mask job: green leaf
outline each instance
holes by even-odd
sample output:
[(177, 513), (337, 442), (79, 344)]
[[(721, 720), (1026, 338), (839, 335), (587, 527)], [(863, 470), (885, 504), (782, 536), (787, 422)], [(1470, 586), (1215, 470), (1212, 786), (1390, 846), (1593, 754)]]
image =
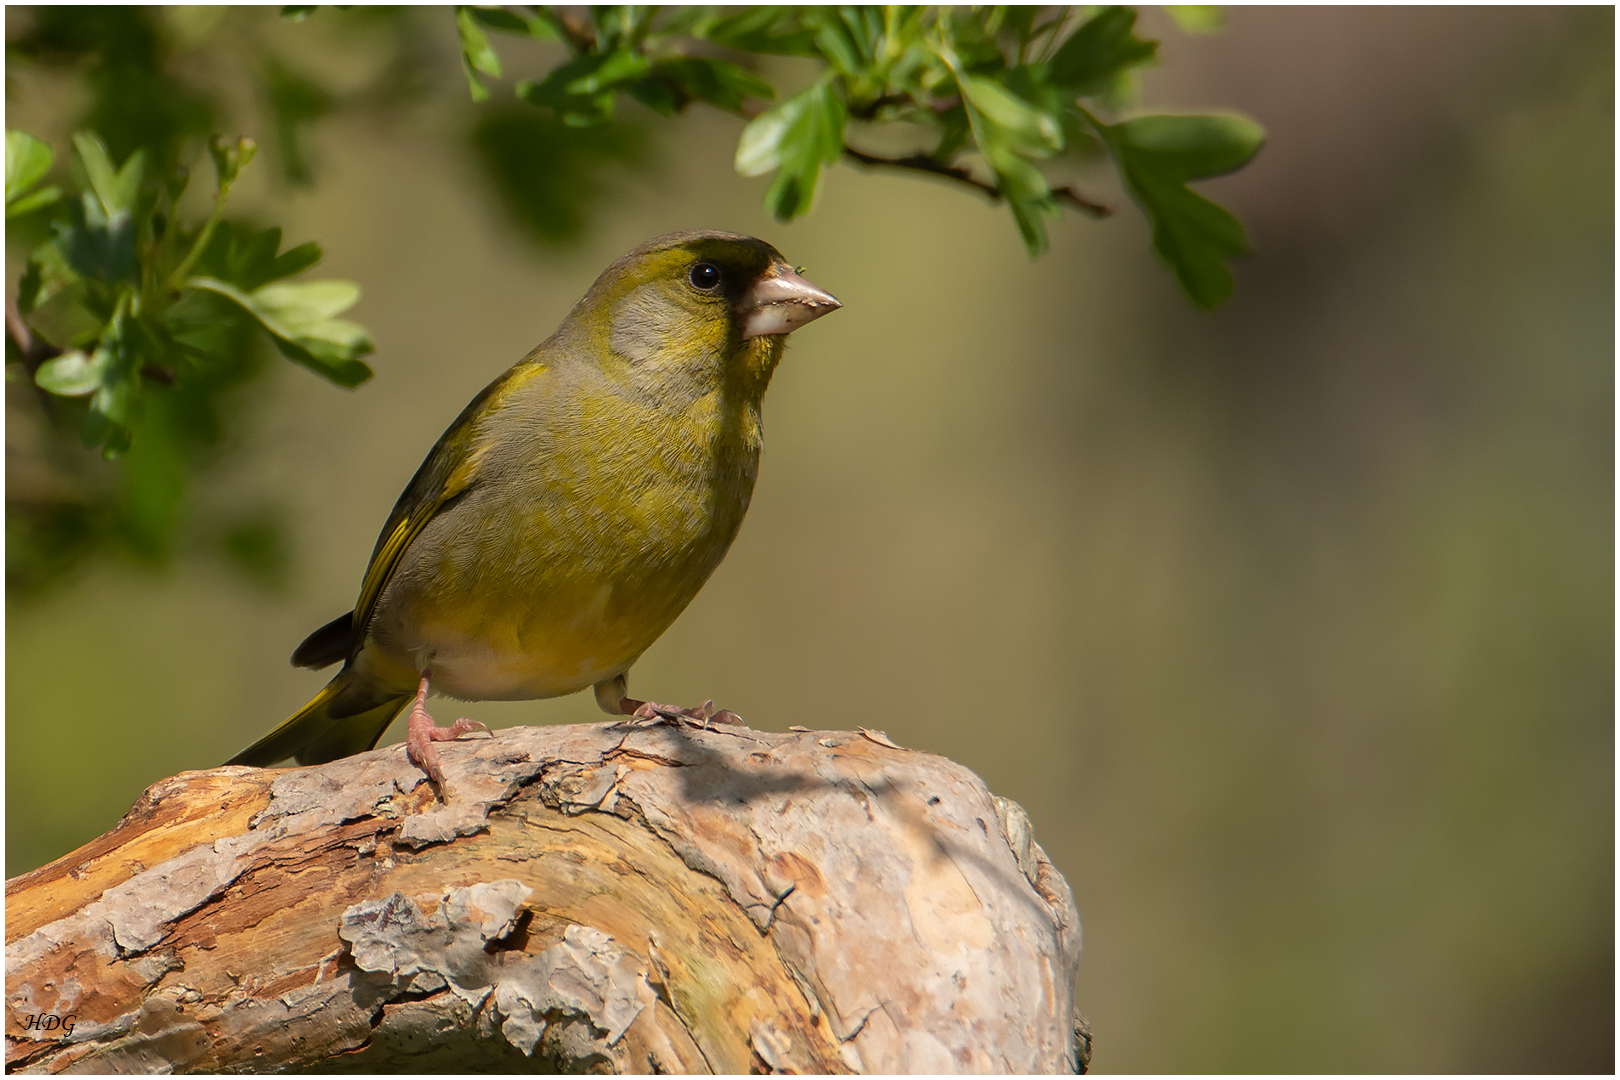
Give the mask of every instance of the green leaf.
[[(682, 57), (660, 61), (653, 65), (647, 79), (638, 82), (632, 92), (648, 83), (662, 84), (671, 90), (672, 110), (657, 109), (662, 112), (678, 111), (692, 100), (704, 101), (726, 110), (736, 112), (741, 110), (745, 101), (750, 98), (769, 100), (775, 97), (775, 89), (759, 76), (731, 62), (711, 59)], [(658, 107), (637, 92), (637, 97), (650, 107)]]
[(371, 368), (356, 357), (374, 351), (371, 342), (363, 327), (341, 320), (330, 320), (319, 327), (318, 332), (296, 340), (273, 338), (276, 348), (290, 359), (300, 363), (338, 385), (351, 388), (367, 382), (374, 374)]
[(17, 305), (21, 314), (26, 315), (50, 299), (65, 287), (77, 280), (78, 276), (68, 263), (55, 242), (49, 242), (35, 249), (18, 284)]
[(264, 272), (264, 282), (274, 281), (301, 273), (317, 264), (323, 257), (323, 251), (318, 243), (311, 241), (288, 250), (278, 255)]
[[(43, 300), (49, 297), (45, 295), (46, 287), (43, 268), (38, 257), (39, 252), (48, 249), (55, 254), (55, 244), (46, 244), (36, 251), (27, 263), (23, 275), (19, 278), (16, 303), (19, 313), (24, 316), (30, 314)], [(8, 334), (7, 341), (7, 349), (13, 348), (16, 343)]]
[(601, 62), (591, 70), (570, 81), (566, 88), (569, 93), (579, 95), (590, 95), (613, 89), (620, 85), (639, 78), (651, 70), (651, 61), (640, 53), (627, 50), (617, 50), (601, 58)]
[(111, 218), (132, 210), (144, 175), (145, 155), (143, 150), (137, 150), (127, 159), (121, 169), (114, 170), (104, 144), (93, 132), (79, 132), (72, 137), (77, 160), (85, 175), (87, 185), (101, 202), (106, 217)]
[(79, 200), (68, 204), (69, 220), (54, 222), (54, 246), (72, 272), (82, 277), (108, 283), (135, 279), (138, 269), (135, 256), (135, 231), (130, 213), (124, 210), (109, 216), (102, 201), (92, 192), (85, 192)]
[[(972, 118), (974, 113), (979, 126), (984, 128), (990, 142), (999, 143), (1018, 153), (1044, 157), (1061, 150), (1063, 146), (1061, 127), (1055, 118), (1024, 101), (991, 78), (963, 74), (958, 81)], [(986, 140), (981, 138), (981, 148)]]
[(539, 6), (530, 8), (534, 15), (529, 20), (530, 36), (537, 40), (563, 42), (568, 42), (570, 38), (565, 27), (554, 9), (548, 6)]
[(1221, 5), (1167, 5), (1165, 10), (1184, 32), (1191, 34), (1208, 34), (1217, 32), (1224, 28), (1226, 19), (1225, 8)]
[(226, 250), (224, 279), (250, 291), (270, 280), (267, 275), (274, 261), (281, 242), (281, 230), (275, 226), (256, 233), (232, 223), (223, 223), (220, 232), (225, 235)]
[(877, 46), (883, 35), (885, 21), (882, 7), (871, 5), (846, 5), (836, 8), (838, 18), (847, 32), (851, 43), (855, 46), (864, 62), (862, 66), (869, 66), (875, 57)]
[(282, 18), (292, 22), (302, 22), (318, 9), (318, 5), (283, 5), (279, 11)]
[(41, 388), (57, 396), (72, 397), (88, 395), (100, 387), (109, 356), (104, 350), (98, 349), (91, 355), (79, 350), (69, 351), (44, 362), (35, 373), (34, 382)]
[(653, 111), (665, 116), (673, 116), (682, 111), (691, 102), (691, 97), (671, 81), (653, 78), (646, 78), (631, 84), (626, 90), (634, 99)]
[(972, 129), (965, 106), (959, 103), (937, 116), (941, 131), (940, 139), (931, 156), (942, 162), (948, 161), (956, 155), (969, 147), (973, 137)]
[(272, 336), (279, 351), (340, 385), (353, 387), (371, 378), (372, 370), (357, 358), (374, 350), (363, 327), (333, 317), (358, 302), (361, 290), (351, 282), (333, 280), (267, 285), (247, 293), (224, 281), (205, 277), (188, 278), (187, 287), (211, 291), (231, 300), (254, 317)]
[(605, 52), (639, 50), (655, 9), (647, 5), (600, 5), (588, 8), (595, 30), (598, 49)]
[(130, 417), (131, 389), (127, 381), (121, 381), (115, 384), (103, 384), (96, 389), (91, 403), (92, 411), (109, 421), (112, 426), (122, 427), (128, 423)]
[(1006, 59), (989, 26), (990, 18), (994, 16), (995, 9), (953, 6), (940, 10), (939, 21), (949, 29), (945, 40), (949, 41), (955, 69), (974, 74), (993, 75), (1006, 66)]
[(758, 176), (777, 168), (783, 163), (786, 145), (798, 128), (813, 133), (815, 125), (806, 123), (807, 117), (825, 108), (822, 99), (830, 93), (824, 79), (811, 88), (785, 100), (779, 105), (763, 113), (748, 124), (741, 135), (735, 157), (735, 167), (742, 176)]
[[(546, 40), (551, 37), (549, 29), (544, 22), (537, 19), (529, 20), (503, 8), (471, 6), (460, 9), (470, 12), (471, 16), (485, 27), (500, 32), (517, 36), (530, 37), (539, 36)], [(537, 26), (546, 28), (538, 35), (534, 33)]]
[(105, 383), (93, 393), (81, 430), (81, 437), (86, 446), (101, 445), (103, 457), (110, 459), (120, 456), (130, 448), (133, 439), (128, 427), (132, 409), (132, 396), (130, 384), (125, 380), (114, 383)]
[(625, 49), (605, 54), (589, 54), (578, 56), (552, 70), (545, 79), (537, 83), (525, 81), (517, 85), (517, 97), (531, 104), (552, 109), (563, 122), (571, 126), (588, 127), (608, 121), (613, 116), (613, 93), (619, 89), (625, 89), (648, 73), (653, 63), (643, 55)]
[(655, 41), (660, 44), (678, 35), (693, 35), (696, 27), (714, 19), (713, 9), (700, 5), (667, 6), (661, 13), (663, 19), (646, 41), (650, 47)]
[(1042, 172), (1028, 159), (1047, 157), (1063, 147), (1062, 128), (1052, 115), (1030, 104), (990, 77), (970, 74), (963, 70), (958, 56), (943, 49), (938, 53), (956, 78), (974, 140), (994, 174), (1027, 249), (1032, 258), (1049, 245), (1044, 220), (1056, 218), (1060, 212)]
[(843, 130), (848, 118), (846, 106), (832, 88), (830, 79), (825, 77), (815, 85), (755, 118), (743, 131), (736, 154), (735, 167), (744, 176), (757, 176), (776, 168), (777, 173), (768, 192), (766, 203), (779, 220), (790, 220), (808, 213), (818, 193), (822, 168), (837, 161), (843, 153)]
[(1033, 163), (1020, 156), (999, 148), (987, 154), (987, 159), (995, 172), (998, 184), (1019, 229), (1027, 251), (1032, 258), (1046, 250), (1049, 242), (1044, 221), (1059, 218), (1061, 211), (1052, 195), (1044, 175)]
[(14, 201), (7, 201), (6, 210), (6, 218), (18, 217), (55, 202), (62, 196), (59, 187), (51, 185), (39, 189)]
[(245, 292), (250, 292), (273, 281), (299, 274), (318, 263), (323, 255), (318, 243), (310, 242), (278, 254), (283, 232), (278, 226), (257, 230), (242, 223), (223, 221), (194, 265), (194, 271), (198, 276), (219, 278)]
[(1143, 116), (1111, 126), (1092, 121), (1113, 154), (1126, 187), (1153, 223), (1153, 249), (1174, 272), (1185, 293), (1199, 306), (1210, 310), (1229, 297), (1234, 284), (1224, 261), (1248, 253), (1250, 247), (1242, 226), (1229, 212), (1190, 190), (1186, 182), (1229, 173), (1248, 162), (1265, 142), (1262, 128), (1244, 116)]
[(1157, 42), (1137, 38), (1133, 31), (1138, 14), (1132, 7), (1105, 7), (1077, 29), (1059, 48), (1049, 63), (1048, 78), (1054, 84), (1067, 88), (1076, 96), (1088, 96), (1105, 91), (1119, 75), (1130, 68), (1150, 63), (1156, 58)]
[(692, 30), (693, 35), (738, 51), (781, 55), (816, 56), (816, 30), (802, 25), (801, 9), (777, 6), (747, 6), (722, 9), (726, 14), (698, 23)]
[(856, 42), (851, 38), (848, 27), (841, 21), (825, 20), (815, 37), (816, 48), (827, 61), (846, 76), (857, 76), (868, 68), (868, 62)]
[[(181, 298), (162, 311), (162, 332), (177, 354), (186, 358), (192, 371), (213, 381), (230, 376), (226, 373), (246, 374), (255, 369), (252, 346), (262, 331), (262, 327), (254, 316), (226, 298), (206, 290), (186, 289)], [(205, 387), (201, 393), (212, 392)]]
[(285, 336), (300, 337), (351, 307), (360, 300), (360, 289), (355, 283), (341, 280), (324, 280), (308, 282), (271, 284), (254, 290), (252, 297), (261, 317), (273, 320), (288, 332)]
[(498, 78), (503, 74), (500, 61), (470, 8), (458, 5), (455, 10), (456, 23), (461, 45), (463, 65), (473, 100), (480, 102), (488, 100), (488, 92), (478, 80), (475, 72)]
[(1002, 32), (1016, 36), (1022, 48), (1033, 38), (1035, 22), (1045, 10), (1039, 5), (1007, 6), (1001, 25)]
[(1148, 115), (1127, 120), (1113, 126), (1114, 136), (1130, 147), (1137, 161), (1151, 161), (1154, 172), (1182, 181), (1208, 178), (1233, 172), (1251, 160), (1264, 144), (1265, 134), (1258, 124), (1244, 116), (1232, 114), (1205, 115)]
[(86, 446), (101, 444), (104, 457), (114, 458), (129, 448), (131, 441), (129, 427), (134, 405), (134, 363), (125, 334), (131, 294), (126, 292), (121, 295), (103, 333), (92, 360), (99, 369), (99, 381), (91, 396), (81, 433)]
[(49, 145), (20, 130), (8, 130), (6, 134), (6, 160), (5, 197), (7, 218), (17, 216), (54, 201), (60, 196), (60, 190), (53, 186), (29, 193), (30, 189), (47, 173), (53, 161), (53, 153)]

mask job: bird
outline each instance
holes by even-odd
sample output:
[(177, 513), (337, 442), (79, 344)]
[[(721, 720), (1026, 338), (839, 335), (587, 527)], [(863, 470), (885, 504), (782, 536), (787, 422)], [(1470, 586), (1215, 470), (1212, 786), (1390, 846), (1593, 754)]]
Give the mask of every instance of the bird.
[(627, 675), (635, 662), (681, 614), (719, 564), (737, 535), (754, 490), (762, 445), (761, 403), (789, 333), (843, 306), (759, 238), (715, 230), (658, 236), (607, 267), (550, 337), (476, 395), (434, 445), (385, 520), (352, 610), (312, 632), (291, 655), (295, 667), (341, 669), (308, 704), (225, 764), (230, 765), (318, 764), (371, 749), (406, 706), (408, 758), (442, 789), (444, 774), (434, 744), (487, 727), (463, 717), (441, 728), (426, 709), (430, 692), (466, 701), (545, 699), (592, 689), (602, 711), (651, 723), (704, 721), (717, 716), (710, 701), (688, 710), (629, 697)]

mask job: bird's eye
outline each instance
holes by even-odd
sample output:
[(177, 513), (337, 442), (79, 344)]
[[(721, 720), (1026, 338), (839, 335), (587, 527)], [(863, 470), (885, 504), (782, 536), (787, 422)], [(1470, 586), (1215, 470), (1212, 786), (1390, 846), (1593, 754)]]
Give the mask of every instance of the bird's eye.
[(721, 282), (722, 277), (720, 269), (712, 263), (706, 262), (698, 262), (691, 267), (688, 275), (690, 283), (696, 288), (702, 291), (711, 291), (717, 288)]

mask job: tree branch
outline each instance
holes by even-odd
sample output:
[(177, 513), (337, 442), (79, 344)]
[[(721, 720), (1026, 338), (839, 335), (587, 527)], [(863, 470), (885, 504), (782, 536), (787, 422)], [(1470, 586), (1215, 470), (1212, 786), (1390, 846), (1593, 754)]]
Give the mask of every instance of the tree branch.
[[(898, 169), (941, 177), (968, 186), (997, 203), (1004, 198), (1002, 191), (994, 185), (978, 179), (967, 169), (942, 163), (926, 154), (916, 154), (901, 158), (887, 158), (867, 153), (846, 145), (843, 149), (845, 156), (864, 166)], [(1090, 200), (1066, 186), (1051, 189), (1050, 193), (1053, 197), (1094, 218), (1109, 217), (1113, 212), (1109, 206)]]
[[(572, 48), (578, 54), (588, 53), (596, 47), (597, 41), (595, 30), (591, 22), (589, 8), (585, 6), (575, 5), (558, 5), (551, 8), (556, 24), (567, 37)], [(537, 12), (545, 9), (537, 8)]]
[(7, 333), (21, 355), (31, 376), (47, 360), (59, 355), (63, 351), (43, 339), (34, 337), (13, 300), (8, 297), (5, 302), (5, 319)]
[(1090, 1035), (1076, 1026), (1071, 990), (1079, 954), (1079, 923), (1067, 885), (1032, 839), (1027, 817), (961, 766), (865, 732), (764, 733), (733, 725), (698, 731), (605, 724), (503, 730), (496, 737), (440, 744), (447, 778), (441, 801), (397, 745), (305, 770), (226, 768), (183, 774), (153, 786), (110, 834), (6, 885), (7, 1071), (490, 1071), (741, 1072), (1071, 1071), (1084, 1065)]

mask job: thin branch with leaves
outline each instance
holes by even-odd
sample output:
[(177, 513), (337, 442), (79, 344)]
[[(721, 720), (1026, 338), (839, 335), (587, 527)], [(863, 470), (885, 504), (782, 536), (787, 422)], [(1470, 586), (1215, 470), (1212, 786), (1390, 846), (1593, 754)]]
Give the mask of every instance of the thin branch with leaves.
[[(1131, 115), (1137, 74), (1157, 59), (1157, 43), (1138, 35), (1136, 10), (1125, 7), (835, 7), (461, 6), (451, 14), (462, 70), (439, 71), (426, 38), (447, 29), (442, 13), (401, 8), (282, 8), (290, 34), (263, 34), (264, 14), (250, 9), (32, 7), (8, 20), (8, 60), (56, 77), (66, 100), (87, 101), (58, 147), (22, 131), (7, 132), (7, 234), (26, 268), (7, 297), (8, 380), (31, 386), (38, 458), (54, 475), (50, 499), (8, 503), (8, 581), (22, 593), (56, 580), (91, 552), (120, 548), (152, 563), (167, 560), (196, 511), (186, 493), (220, 450), (244, 398), (235, 389), (260, 376), (271, 348), (334, 384), (353, 387), (369, 378), (367, 331), (339, 316), (360, 297), (356, 283), (304, 279), (322, 254), (314, 241), (283, 249), (280, 229), (232, 216), (229, 193), (262, 144), (278, 179), (296, 187), (314, 182), (318, 163), (307, 137), (312, 126), (342, 111), (381, 115), (466, 80), (470, 144), (513, 217), (542, 243), (569, 241), (608, 200), (610, 174), (650, 168), (649, 136), (661, 119), (703, 103), (740, 119), (734, 168), (765, 179), (765, 205), (782, 221), (811, 214), (829, 169), (838, 163), (936, 181), (1006, 206), (1031, 257), (1047, 249), (1049, 225), (1067, 209), (1098, 219), (1113, 211), (1075, 182), (1084, 166), (1108, 159), (1152, 224), (1154, 248), (1194, 304), (1214, 308), (1233, 290), (1228, 261), (1249, 249), (1241, 224), (1188, 185), (1242, 167), (1263, 143), (1259, 126), (1237, 115)], [(270, 581), (278, 558), (273, 509), (262, 506), (203, 529), (251, 576)], [(339, 91), (306, 70), (300, 44), (315, 35), (368, 37), (389, 59)], [(495, 47), (500, 37), (550, 43), (548, 67), (512, 72)], [(181, 210), (181, 195), (211, 163), (214, 199), (200, 222)], [(1200, 33), (1219, 23), (1213, 8), (1172, 8), (1173, 16)], [(217, 134), (229, 129), (265, 132), (260, 139)]]

